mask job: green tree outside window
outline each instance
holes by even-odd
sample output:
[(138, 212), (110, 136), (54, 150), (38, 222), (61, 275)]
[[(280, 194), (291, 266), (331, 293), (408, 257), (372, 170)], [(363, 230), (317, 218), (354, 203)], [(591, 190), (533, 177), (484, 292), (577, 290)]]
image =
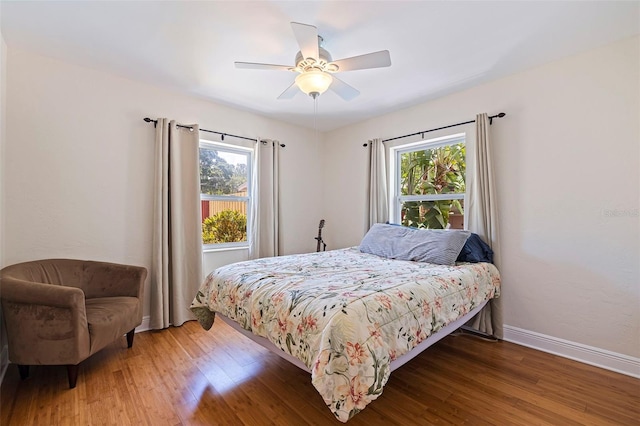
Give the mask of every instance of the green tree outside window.
[[(464, 143), (458, 143), (439, 147), (402, 153), (400, 163), (401, 174), (400, 191), (402, 196), (465, 194), (466, 154), (466, 148)], [(451, 198), (453, 199), (438, 199), (414, 201), (403, 201), (401, 209), (401, 223), (406, 226), (421, 228), (440, 229), (447, 228), (452, 215), (462, 216), (464, 214), (463, 207), (463, 199)]]

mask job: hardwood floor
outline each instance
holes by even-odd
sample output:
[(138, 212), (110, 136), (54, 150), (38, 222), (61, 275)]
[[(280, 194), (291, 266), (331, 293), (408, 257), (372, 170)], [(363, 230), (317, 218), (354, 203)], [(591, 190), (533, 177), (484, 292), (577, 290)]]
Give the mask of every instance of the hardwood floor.
[[(1, 388), (0, 423), (4, 425), (333, 425), (343, 424), (335, 419), (311, 384), (309, 375), (236, 332), (218, 320), (210, 331), (205, 331), (195, 322), (157, 332), (144, 332), (136, 335), (133, 348), (127, 350), (125, 337), (80, 364), (77, 388), (69, 390), (65, 367), (32, 367), (29, 379), (21, 382), (16, 365), (10, 365)], [(439, 342), (393, 373), (381, 396), (349, 421), (348, 425), (424, 425), (447, 424), (494, 425), (638, 425), (640, 417), (640, 380), (505, 342), (489, 342), (470, 335), (451, 335)]]

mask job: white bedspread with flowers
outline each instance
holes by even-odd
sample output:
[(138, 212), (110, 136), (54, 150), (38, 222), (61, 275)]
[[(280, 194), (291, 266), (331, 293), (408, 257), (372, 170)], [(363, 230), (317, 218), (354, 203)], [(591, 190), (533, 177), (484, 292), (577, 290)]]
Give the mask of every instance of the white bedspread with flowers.
[(217, 269), (207, 276), (190, 307), (204, 328), (210, 329), (216, 311), (239, 323), (243, 328), (268, 339), (284, 351), (301, 360), (312, 371), (312, 383), (336, 417), (344, 423), (380, 395), (388, 379), (390, 362), (409, 351), (433, 333), (465, 314), (485, 300), (499, 296), (500, 276), (494, 265), (487, 263), (464, 263), (453, 266), (446, 266), (388, 259), (364, 253), (354, 248), (260, 259), (232, 264)]

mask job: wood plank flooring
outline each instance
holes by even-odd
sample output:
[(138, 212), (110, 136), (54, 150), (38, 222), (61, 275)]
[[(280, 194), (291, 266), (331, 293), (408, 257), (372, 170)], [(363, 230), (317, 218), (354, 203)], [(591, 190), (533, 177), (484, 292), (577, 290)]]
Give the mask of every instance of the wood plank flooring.
[[(137, 333), (133, 349), (127, 349), (125, 337), (80, 364), (77, 388), (69, 390), (65, 367), (31, 367), (29, 380), (20, 381), (16, 365), (10, 365), (0, 391), (0, 423), (4, 425), (339, 425), (311, 383), (309, 375), (236, 332), (220, 320), (206, 332), (195, 322), (161, 331)], [(505, 342), (492, 342), (463, 334), (448, 336), (393, 373), (381, 396), (349, 421), (348, 425), (436, 425), (449, 424), (496, 425), (638, 425), (640, 417), (640, 380)]]

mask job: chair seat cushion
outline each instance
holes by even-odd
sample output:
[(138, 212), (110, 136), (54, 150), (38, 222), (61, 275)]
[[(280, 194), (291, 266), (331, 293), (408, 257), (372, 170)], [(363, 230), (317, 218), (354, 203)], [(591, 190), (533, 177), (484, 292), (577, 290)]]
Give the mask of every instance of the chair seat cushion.
[(87, 319), (90, 336), (90, 354), (94, 353), (111, 343), (133, 329), (140, 324), (139, 318), (139, 299), (135, 297), (106, 297), (104, 298), (92, 298), (85, 301)]

